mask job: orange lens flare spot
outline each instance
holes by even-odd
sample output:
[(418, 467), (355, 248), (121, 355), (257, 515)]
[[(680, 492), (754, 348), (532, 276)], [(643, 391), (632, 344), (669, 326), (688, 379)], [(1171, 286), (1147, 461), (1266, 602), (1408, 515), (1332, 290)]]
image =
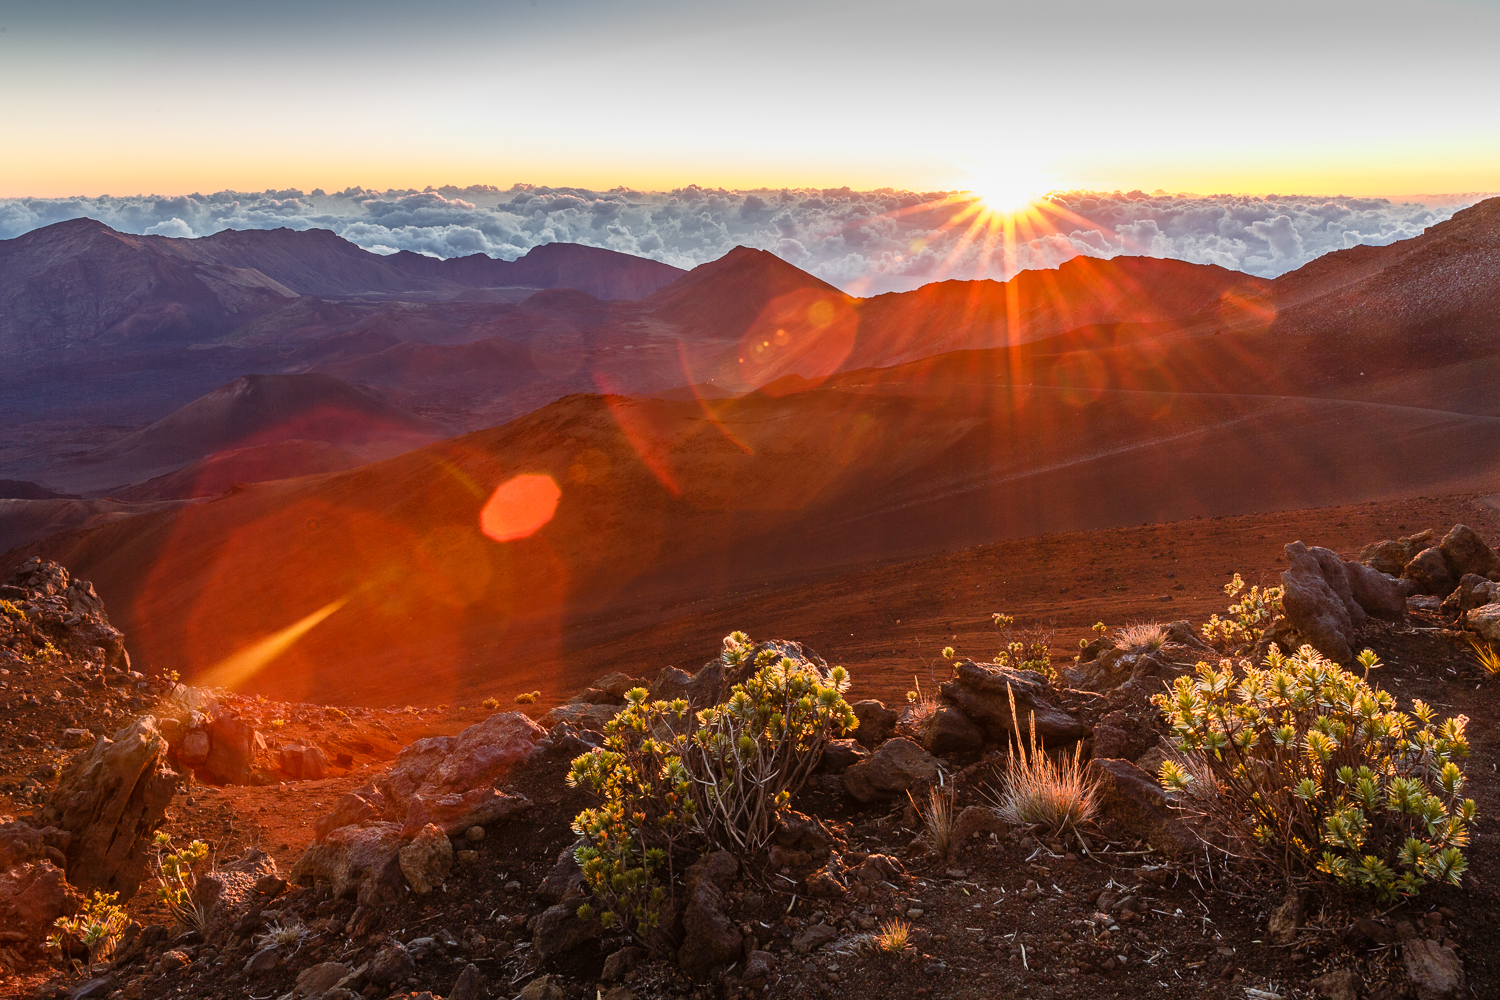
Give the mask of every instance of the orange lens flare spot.
[(521, 474), (508, 480), (497, 487), (481, 511), (480, 518), (481, 529), (486, 536), (497, 542), (505, 542), (529, 537), (551, 520), (555, 513), (561, 491), (551, 476), (544, 474)]

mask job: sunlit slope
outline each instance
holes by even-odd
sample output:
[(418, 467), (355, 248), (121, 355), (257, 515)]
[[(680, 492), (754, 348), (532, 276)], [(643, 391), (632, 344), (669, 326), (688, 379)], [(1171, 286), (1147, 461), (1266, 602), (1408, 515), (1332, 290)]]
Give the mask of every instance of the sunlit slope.
[[(558, 649), (567, 621), (611, 609), (639, 609), (770, 580), (802, 578), (868, 562), (1048, 532), (1483, 488), (1500, 478), (1500, 419), (1352, 401), (1225, 395), (929, 383), (907, 387), (843, 385), (700, 404), (587, 396), (567, 398), (511, 424), (431, 446), (350, 472), (256, 486), (218, 500), (51, 540), (44, 549), (96, 583), (147, 662), (193, 674), (339, 600), (345, 603), (245, 684), (252, 690), (373, 702), (459, 700), (478, 687), (501, 685), (521, 645), (532, 659)], [(522, 473), (551, 476), (560, 494), (554, 517), (529, 538), (497, 544), (480, 532), (480, 513), (496, 487)]]

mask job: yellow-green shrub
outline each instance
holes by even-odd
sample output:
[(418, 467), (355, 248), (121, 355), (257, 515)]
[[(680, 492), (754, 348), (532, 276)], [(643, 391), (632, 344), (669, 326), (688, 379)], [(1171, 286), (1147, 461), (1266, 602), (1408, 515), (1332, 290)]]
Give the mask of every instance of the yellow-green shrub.
[(129, 917), (123, 908), (117, 905), (118, 893), (106, 894), (96, 890), (90, 898), (84, 900), (77, 915), (57, 918), (54, 925), (60, 933), (49, 936), (49, 947), (60, 949), (63, 944), (63, 933), (82, 941), (89, 953), (90, 965), (106, 960), (111, 955), (129, 923)]
[[(1196, 676), (1178, 677), (1170, 691), (1153, 699), (1170, 723), (1187, 767), (1169, 760), (1161, 767), (1161, 784), (1180, 793), (1205, 834), (1235, 854), (1295, 880), (1320, 875), (1344, 886), (1368, 889), (1383, 900), (1414, 894), (1428, 881), (1458, 882), (1467, 865), (1463, 854), (1476, 813), (1474, 800), (1461, 797), (1464, 778), (1455, 760), (1468, 755), (1464, 715), (1438, 721), (1430, 707), (1418, 699), (1409, 714), (1397, 710), (1394, 697), (1305, 646), (1289, 658), (1273, 645), (1262, 668), (1246, 668), (1237, 681), (1233, 661), (1198, 665)], [(1380, 664), (1368, 649), (1358, 659), (1367, 672)]]
[(1271, 622), (1282, 613), (1283, 588), (1278, 586), (1262, 588), (1258, 585), (1247, 588), (1240, 574), (1236, 572), (1231, 581), (1223, 586), (1224, 593), (1235, 600), (1226, 611), (1227, 617), (1222, 619), (1216, 613), (1200, 628), (1207, 643), (1220, 646), (1231, 652), (1243, 651), (1258, 642)]

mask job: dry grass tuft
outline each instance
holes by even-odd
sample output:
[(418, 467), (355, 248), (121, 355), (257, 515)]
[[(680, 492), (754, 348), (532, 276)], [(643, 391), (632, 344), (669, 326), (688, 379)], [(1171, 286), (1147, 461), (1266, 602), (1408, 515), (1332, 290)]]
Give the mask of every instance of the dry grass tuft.
[(873, 940), (876, 947), (881, 951), (891, 954), (901, 953), (910, 947), (911, 927), (909, 923), (901, 919), (891, 919), (883, 922)]
[(1003, 786), (994, 803), (1001, 817), (1014, 824), (1031, 827), (1040, 826), (1057, 835), (1073, 830), (1092, 819), (1098, 808), (1097, 782), (1086, 774), (1081, 756), (1082, 744), (1075, 746), (1073, 754), (1056, 760), (1045, 754), (1035, 735), (1034, 714), (1030, 719), (1028, 740), (1021, 741), (1013, 693), (1011, 699), (1013, 729), (1017, 734), (1014, 748), (1006, 763)]
[(924, 835), (928, 843), (941, 858), (947, 858), (953, 845), (953, 838), (956, 822), (956, 811), (952, 789), (934, 785), (929, 791), (925, 802), (920, 803), (907, 792), (908, 797), (921, 819)]
[(1154, 623), (1141, 623), (1119, 629), (1116, 634), (1116, 642), (1120, 647), (1133, 652), (1154, 652), (1159, 650), (1165, 645), (1167, 638), (1167, 631), (1162, 625)]
[(1470, 636), (1469, 642), (1482, 668), (1490, 675), (1500, 674), (1500, 654), (1487, 642), (1483, 642), (1479, 638)]

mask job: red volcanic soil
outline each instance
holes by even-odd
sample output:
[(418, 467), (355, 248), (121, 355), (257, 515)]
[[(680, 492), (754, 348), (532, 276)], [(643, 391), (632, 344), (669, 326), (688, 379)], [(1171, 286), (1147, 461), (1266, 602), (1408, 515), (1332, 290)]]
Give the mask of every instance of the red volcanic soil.
[(260, 482), (324, 473), (345, 471), (365, 464), (365, 459), (346, 450), (322, 441), (293, 439), (285, 441), (218, 452), (176, 471), (139, 484), (108, 491), (112, 498), (133, 502), (213, 496), (224, 492), (237, 484)]

